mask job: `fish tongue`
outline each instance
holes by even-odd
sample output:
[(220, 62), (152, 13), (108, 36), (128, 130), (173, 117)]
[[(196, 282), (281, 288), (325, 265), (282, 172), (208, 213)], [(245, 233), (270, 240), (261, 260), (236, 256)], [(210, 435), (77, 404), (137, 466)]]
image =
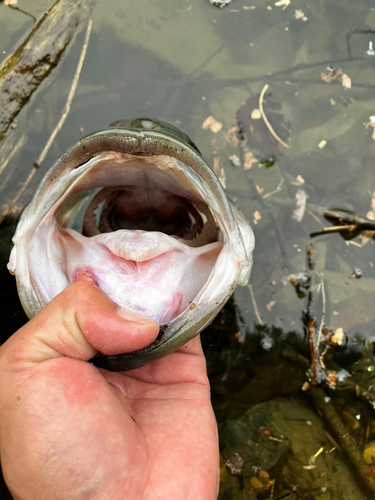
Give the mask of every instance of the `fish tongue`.
[(139, 230), (119, 230), (112, 233), (105, 233), (92, 237), (96, 242), (105, 246), (115, 255), (129, 261), (141, 262), (152, 259), (160, 255), (169, 251), (173, 251), (177, 243), (175, 239), (158, 232), (147, 232)]

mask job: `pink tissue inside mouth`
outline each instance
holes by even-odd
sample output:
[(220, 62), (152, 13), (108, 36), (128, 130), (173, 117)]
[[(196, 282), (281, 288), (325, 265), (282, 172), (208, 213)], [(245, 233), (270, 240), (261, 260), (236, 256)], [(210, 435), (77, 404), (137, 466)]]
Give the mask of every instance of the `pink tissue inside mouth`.
[(214, 266), (222, 247), (221, 243), (217, 242), (194, 248), (189, 247), (172, 237), (160, 232), (149, 232), (138, 230), (123, 230), (86, 237), (71, 229), (63, 229), (53, 223), (49, 228), (42, 229), (30, 255), (30, 270), (39, 292), (47, 302), (63, 290), (81, 272), (85, 272), (91, 276), (108, 296), (122, 308), (139, 313), (154, 319), (159, 323), (168, 322), (183, 312), (194, 299), (206, 282)]

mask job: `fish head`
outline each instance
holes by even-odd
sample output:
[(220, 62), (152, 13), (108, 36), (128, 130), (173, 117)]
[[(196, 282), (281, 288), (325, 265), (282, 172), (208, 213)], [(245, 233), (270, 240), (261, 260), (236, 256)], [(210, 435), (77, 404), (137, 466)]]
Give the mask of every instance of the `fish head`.
[(241, 212), (227, 197), (218, 179), (203, 159), (196, 145), (175, 126), (148, 117), (114, 122), (109, 127), (89, 135), (67, 150), (44, 176), (31, 202), (22, 215), (16, 230), (8, 268), (16, 277), (19, 296), (27, 316), (32, 317), (83, 272), (90, 274), (105, 293), (122, 308), (153, 318), (161, 325), (158, 337), (150, 346), (136, 352), (113, 356), (97, 355), (92, 361), (96, 366), (115, 371), (124, 371), (140, 367), (176, 350), (207, 326), (227, 301), (237, 285), (246, 285), (251, 271), (254, 237), (251, 228)]

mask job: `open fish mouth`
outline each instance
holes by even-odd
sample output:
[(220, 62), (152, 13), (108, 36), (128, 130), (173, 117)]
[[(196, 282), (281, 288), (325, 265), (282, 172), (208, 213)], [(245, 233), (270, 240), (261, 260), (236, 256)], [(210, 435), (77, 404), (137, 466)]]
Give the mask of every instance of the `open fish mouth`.
[(105, 293), (122, 308), (153, 318), (161, 325), (158, 339), (148, 347), (137, 352), (115, 356), (98, 355), (93, 361), (98, 366), (113, 370), (124, 370), (139, 367), (172, 352), (202, 330), (215, 316), (230, 296), (236, 284), (246, 285), (251, 268), (254, 240), (251, 228), (241, 213), (227, 198), (219, 182), (202, 158), (197, 148), (185, 134), (169, 124), (149, 119), (114, 122), (109, 128), (90, 135), (68, 150), (46, 174), (21, 218), (14, 237), (14, 245), (8, 267), (16, 276), (20, 299), (29, 318), (34, 315), (67, 286), (82, 272), (90, 274)]

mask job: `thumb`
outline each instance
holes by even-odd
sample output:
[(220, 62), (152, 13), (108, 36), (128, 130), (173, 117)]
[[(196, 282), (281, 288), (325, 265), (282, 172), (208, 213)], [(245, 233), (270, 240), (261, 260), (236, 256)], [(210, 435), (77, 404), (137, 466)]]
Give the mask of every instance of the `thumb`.
[(81, 273), (73, 283), (57, 296), (31, 320), (4, 343), (0, 350), (0, 354), (7, 357), (8, 362), (18, 362), (24, 365), (39, 363), (49, 359), (64, 356), (86, 361), (93, 357), (98, 351), (107, 355), (113, 355), (130, 352), (144, 348), (155, 340), (159, 332), (159, 326), (157, 322), (141, 315), (122, 309), (115, 303), (97, 286), (95, 281), (87, 274)]

